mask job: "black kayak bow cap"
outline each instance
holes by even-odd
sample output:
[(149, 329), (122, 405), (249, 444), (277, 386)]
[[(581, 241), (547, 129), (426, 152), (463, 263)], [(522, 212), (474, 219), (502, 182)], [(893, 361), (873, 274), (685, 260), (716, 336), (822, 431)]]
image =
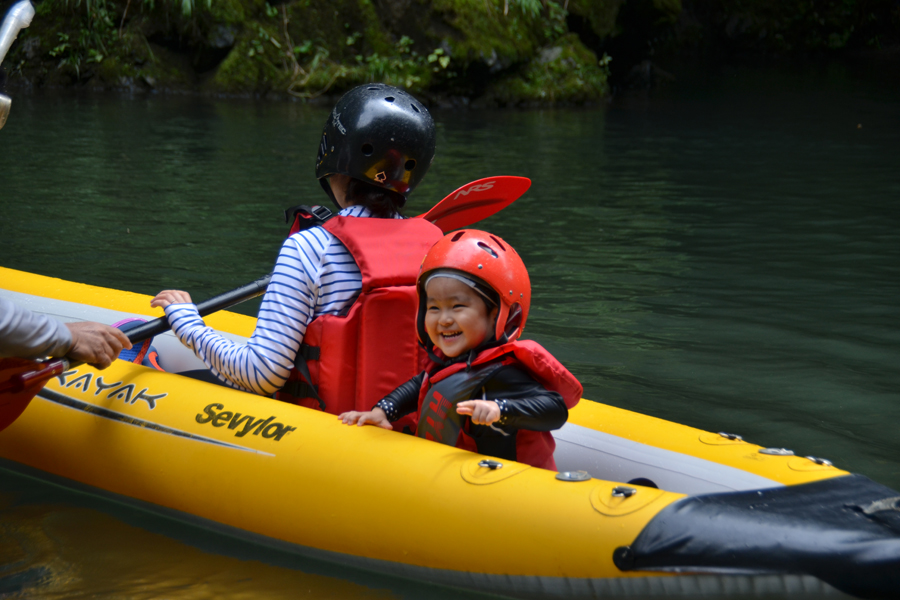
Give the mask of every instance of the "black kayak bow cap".
[(406, 199), (424, 177), (434, 157), (436, 137), (434, 121), (426, 108), (411, 95), (396, 87), (375, 83), (356, 87), (341, 97), (326, 121), (321, 140), (316, 163), (316, 175), (327, 194), (335, 200), (327, 179), (330, 175), (341, 174), (396, 192)]

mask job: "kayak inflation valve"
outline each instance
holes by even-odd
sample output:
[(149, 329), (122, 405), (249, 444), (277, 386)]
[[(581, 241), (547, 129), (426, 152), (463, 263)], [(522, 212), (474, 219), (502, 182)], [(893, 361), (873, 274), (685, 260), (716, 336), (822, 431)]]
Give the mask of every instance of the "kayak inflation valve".
[(499, 462), (487, 459), (483, 459), (478, 464), (479, 466), (487, 468), (491, 470), (496, 470), (502, 468), (503, 464)]
[(557, 473), (555, 478), (562, 481), (577, 482), (590, 480), (591, 476), (586, 471), (580, 470), (578, 471), (566, 471)]
[(792, 450), (784, 448), (765, 448), (759, 450), (760, 455), (761, 454), (779, 456), (792, 456), (795, 454)]
[(625, 486), (618, 486), (612, 489), (612, 496), (617, 497), (623, 497), (627, 498), (637, 494), (637, 489)]

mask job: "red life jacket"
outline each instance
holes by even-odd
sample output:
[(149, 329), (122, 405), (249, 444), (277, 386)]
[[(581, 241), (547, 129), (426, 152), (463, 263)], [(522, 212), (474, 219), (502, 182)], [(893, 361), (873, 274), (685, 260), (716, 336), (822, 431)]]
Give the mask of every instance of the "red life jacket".
[[(463, 362), (453, 364), (424, 379), (419, 396), (419, 419), (417, 435), (478, 453), (476, 442), (466, 431), (465, 426), (468, 422), (455, 412), (455, 404), (468, 399), (502, 365), (515, 365), (526, 371), (542, 386), (561, 395), (567, 407), (572, 409), (581, 399), (583, 388), (579, 381), (543, 347), (531, 340), (510, 342), (481, 352), (471, 363), (471, 369)], [(516, 432), (516, 461), (556, 471), (554, 458), (555, 442), (550, 432), (522, 430)]]
[[(416, 319), (417, 309), (415, 283), (419, 267), (428, 250), (443, 235), (440, 229), (424, 219), (388, 219), (333, 216), (321, 226), (337, 237), (354, 257), (362, 276), (362, 291), (346, 315), (326, 315), (317, 317), (309, 324), (293, 368), (285, 385), (277, 395), (278, 399), (336, 414), (351, 410), (370, 410), (376, 402), (423, 370), (428, 364), (427, 358), (417, 344)], [(298, 367), (308, 366), (309, 379), (303, 376)], [(414, 426), (414, 419), (406, 422)]]

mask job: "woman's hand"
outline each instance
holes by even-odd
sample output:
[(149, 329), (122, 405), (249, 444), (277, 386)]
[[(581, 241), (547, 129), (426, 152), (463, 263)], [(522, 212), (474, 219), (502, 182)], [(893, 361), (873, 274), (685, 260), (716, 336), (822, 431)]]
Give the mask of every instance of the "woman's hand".
[(150, 307), (160, 307), (164, 309), (171, 304), (191, 304), (192, 302), (190, 295), (186, 292), (178, 290), (164, 290), (151, 300)]
[(367, 424), (378, 426), (391, 431), (393, 428), (384, 411), (380, 408), (376, 407), (371, 411), (363, 412), (355, 411), (351, 411), (340, 414), (338, 417), (344, 424), (361, 426)]
[(75, 360), (86, 362), (99, 369), (106, 369), (116, 359), (123, 348), (131, 349), (132, 345), (126, 335), (120, 330), (107, 325), (94, 322), (74, 322), (65, 324), (71, 334), (73, 342), (67, 356)]
[(469, 415), (473, 424), (482, 425), (490, 425), (498, 421), (501, 417), (500, 408), (497, 402), (489, 400), (471, 400), (458, 403), (456, 409), (459, 414)]

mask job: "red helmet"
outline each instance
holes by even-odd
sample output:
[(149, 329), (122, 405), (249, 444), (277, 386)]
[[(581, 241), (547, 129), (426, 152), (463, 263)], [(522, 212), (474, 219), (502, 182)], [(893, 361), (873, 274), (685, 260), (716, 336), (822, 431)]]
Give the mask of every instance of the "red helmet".
[(434, 347), (426, 332), (424, 324), (426, 296), (423, 289), (429, 273), (439, 269), (450, 269), (459, 271), (485, 284), (496, 292), (500, 300), (494, 334), (496, 339), (502, 341), (512, 341), (518, 338), (524, 328), (530, 307), (531, 287), (527, 269), (517, 252), (507, 243), (497, 236), (478, 230), (469, 229), (450, 232), (432, 246), (422, 263), (417, 280), (417, 289), (419, 308), (417, 327), (419, 341), (428, 349)]

